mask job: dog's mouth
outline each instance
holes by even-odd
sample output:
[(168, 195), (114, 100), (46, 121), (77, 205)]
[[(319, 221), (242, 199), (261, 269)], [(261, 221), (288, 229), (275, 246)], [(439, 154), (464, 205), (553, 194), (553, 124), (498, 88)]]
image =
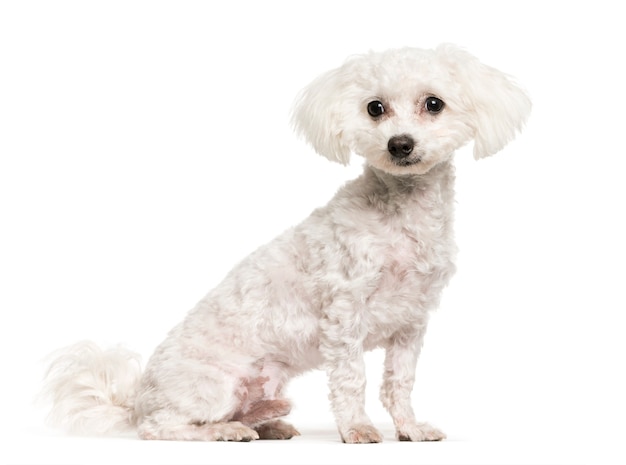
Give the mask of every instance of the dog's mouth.
[(397, 158), (392, 156), (391, 159), (392, 163), (393, 163), (397, 166), (401, 167), (405, 167), (412, 166), (418, 164), (422, 161), (422, 157), (421, 156), (402, 158)]

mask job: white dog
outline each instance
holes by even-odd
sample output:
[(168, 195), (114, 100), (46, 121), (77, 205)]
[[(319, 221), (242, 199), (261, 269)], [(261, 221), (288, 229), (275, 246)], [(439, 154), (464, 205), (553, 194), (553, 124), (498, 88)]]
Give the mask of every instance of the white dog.
[(453, 238), (453, 152), (473, 139), (475, 159), (496, 153), (512, 140), (530, 113), (530, 98), (508, 77), (454, 46), (444, 45), (432, 50), (407, 48), (355, 56), (340, 67), (324, 74), (302, 91), (293, 109), (294, 128), (324, 157), (346, 164), (353, 152), (365, 158), (364, 174), (341, 188), (329, 204), (314, 211), (306, 220), (248, 256), (175, 327), (149, 360), (142, 376), (134, 354), (118, 349), (102, 351), (89, 342), (76, 345), (58, 357), (48, 372), (46, 389), (54, 403), (50, 418), (74, 431), (99, 433), (134, 427), (142, 439), (249, 441), (255, 439), (287, 439), (299, 433), (282, 419), (291, 409), (283, 394), (289, 379), (313, 368), (324, 367), (329, 378), (330, 400), (341, 438), (346, 443), (377, 443), (383, 439), (364, 411), (365, 374), (363, 353), (381, 346), (386, 352), (380, 399), (392, 417), (400, 441), (442, 440), (446, 435), (427, 424), (416, 422), (410, 399), (417, 360), (431, 310), (437, 308), (442, 290), (453, 274), (456, 248)]

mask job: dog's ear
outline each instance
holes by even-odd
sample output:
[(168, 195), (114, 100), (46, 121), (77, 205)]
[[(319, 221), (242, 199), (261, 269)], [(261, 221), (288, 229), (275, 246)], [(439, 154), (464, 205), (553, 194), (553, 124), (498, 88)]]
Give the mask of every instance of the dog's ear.
[(455, 79), (465, 91), (465, 96), (468, 100), (467, 105), (471, 116), (469, 124), (474, 128), (474, 158), (479, 159), (497, 153), (516, 136), (517, 132), (521, 130), (530, 113), (531, 107), (531, 102), (527, 94), (507, 75), (482, 63), (476, 58), (458, 47), (447, 44), (438, 47), (437, 52), (442, 58), (449, 61), (449, 65), (455, 70)]
[(347, 117), (343, 113), (342, 103), (345, 88), (350, 85), (344, 82), (345, 73), (342, 68), (338, 68), (321, 75), (300, 92), (293, 106), (291, 120), (296, 132), (304, 137), (318, 153), (333, 161), (345, 164), (349, 163), (351, 151), (349, 146), (344, 140), (343, 124)]

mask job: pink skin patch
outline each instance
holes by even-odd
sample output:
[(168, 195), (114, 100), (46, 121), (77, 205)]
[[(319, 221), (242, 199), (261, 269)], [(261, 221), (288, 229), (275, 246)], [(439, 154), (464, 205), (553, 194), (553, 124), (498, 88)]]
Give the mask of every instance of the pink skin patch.
[(258, 426), (268, 421), (287, 415), (291, 409), (291, 405), (289, 401), (277, 398), (283, 386), (285, 376), (284, 367), (281, 363), (264, 363), (259, 375), (254, 378), (242, 378), (240, 386), (235, 394), (241, 401), (240, 407), (235, 413), (232, 418), (233, 421), (239, 421), (244, 424), (253, 427)]

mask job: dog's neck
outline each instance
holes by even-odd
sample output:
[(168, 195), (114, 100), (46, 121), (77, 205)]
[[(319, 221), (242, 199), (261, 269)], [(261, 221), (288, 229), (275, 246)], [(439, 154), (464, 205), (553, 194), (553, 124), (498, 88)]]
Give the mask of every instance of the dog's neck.
[(396, 213), (413, 208), (415, 202), (423, 203), (425, 196), (447, 202), (452, 202), (453, 198), (454, 168), (452, 161), (448, 160), (435, 166), (425, 174), (399, 176), (390, 174), (370, 166), (366, 165), (362, 178), (364, 182), (361, 187), (364, 191), (360, 193), (366, 196), (371, 205), (387, 213)]

